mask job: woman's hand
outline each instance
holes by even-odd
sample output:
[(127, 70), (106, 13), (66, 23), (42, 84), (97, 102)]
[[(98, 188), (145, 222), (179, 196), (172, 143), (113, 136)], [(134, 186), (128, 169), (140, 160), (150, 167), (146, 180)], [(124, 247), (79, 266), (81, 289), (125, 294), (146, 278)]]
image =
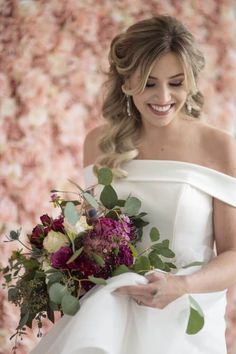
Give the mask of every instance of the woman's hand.
[(185, 287), (184, 276), (176, 276), (171, 274), (155, 271), (145, 276), (149, 280), (148, 284), (143, 285), (127, 286), (123, 286), (119, 288), (114, 291), (115, 293), (120, 294), (128, 295), (135, 300), (138, 304), (161, 309), (173, 301), (186, 293)]

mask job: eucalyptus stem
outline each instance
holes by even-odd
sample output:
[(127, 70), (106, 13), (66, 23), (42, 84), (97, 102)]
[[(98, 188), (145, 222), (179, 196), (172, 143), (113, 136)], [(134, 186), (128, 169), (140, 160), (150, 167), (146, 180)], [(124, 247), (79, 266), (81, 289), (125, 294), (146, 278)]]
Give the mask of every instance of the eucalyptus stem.
[(21, 245), (27, 249), (32, 252), (32, 249), (27, 246), (19, 239), (18, 240), (18, 241)]
[(150, 247), (149, 247), (145, 249), (138, 254), (138, 257), (145, 253), (152, 248)]

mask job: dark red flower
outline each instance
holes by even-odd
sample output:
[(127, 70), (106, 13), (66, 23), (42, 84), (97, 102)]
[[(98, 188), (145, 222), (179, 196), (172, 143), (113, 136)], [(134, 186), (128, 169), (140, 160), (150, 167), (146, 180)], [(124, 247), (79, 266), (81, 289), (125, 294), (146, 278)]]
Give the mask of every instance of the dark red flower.
[(123, 264), (127, 266), (131, 266), (133, 263), (133, 255), (128, 245), (121, 245), (119, 249), (119, 253), (118, 254), (114, 259), (116, 265), (121, 265)]
[(71, 248), (69, 247), (61, 247), (59, 250), (51, 255), (51, 263), (54, 268), (68, 268), (68, 266), (66, 263), (72, 255), (73, 253)]
[(45, 226), (50, 226), (52, 222), (52, 218), (50, 217), (46, 214), (45, 214), (41, 216), (40, 219), (44, 227)]
[(47, 232), (42, 225), (36, 225), (32, 231), (32, 233), (33, 234), (29, 235), (29, 240), (31, 244), (36, 245), (34, 246), (38, 248), (41, 249), (43, 248), (43, 241), (46, 236), (47, 236)]
[(56, 231), (64, 233), (64, 217), (65, 216), (61, 215), (59, 217), (53, 220), (52, 219), (51, 229), (54, 231)]

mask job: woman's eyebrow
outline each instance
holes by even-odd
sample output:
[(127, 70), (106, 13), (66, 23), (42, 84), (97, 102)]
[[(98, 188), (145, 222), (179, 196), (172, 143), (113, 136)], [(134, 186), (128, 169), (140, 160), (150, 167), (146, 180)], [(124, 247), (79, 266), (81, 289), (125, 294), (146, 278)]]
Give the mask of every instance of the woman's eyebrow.
[[(176, 77), (184, 76), (184, 73), (179, 73), (177, 74), (172, 76), (167, 79), (169, 79), (178, 78)], [(150, 79), (154, 79), (158, 80), (158, 78), (150, 75), (148, 78)]]

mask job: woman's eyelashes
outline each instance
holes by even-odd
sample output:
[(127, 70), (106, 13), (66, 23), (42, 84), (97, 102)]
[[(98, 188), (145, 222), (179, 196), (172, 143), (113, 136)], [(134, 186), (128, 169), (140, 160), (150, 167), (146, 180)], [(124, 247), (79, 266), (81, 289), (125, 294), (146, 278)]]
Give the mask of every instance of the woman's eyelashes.
[[(184, 81), (179, 81), (177, 82), (170, 82), (169, 85), (172, 86), (176, 87), (181, 86), (182, 86), (183, 82)], [(146, 84), (146, 88), (150, 88), (156, 86), (154, 85), (158, 85), (155, 83), (151, 83), (147, 82)]]

